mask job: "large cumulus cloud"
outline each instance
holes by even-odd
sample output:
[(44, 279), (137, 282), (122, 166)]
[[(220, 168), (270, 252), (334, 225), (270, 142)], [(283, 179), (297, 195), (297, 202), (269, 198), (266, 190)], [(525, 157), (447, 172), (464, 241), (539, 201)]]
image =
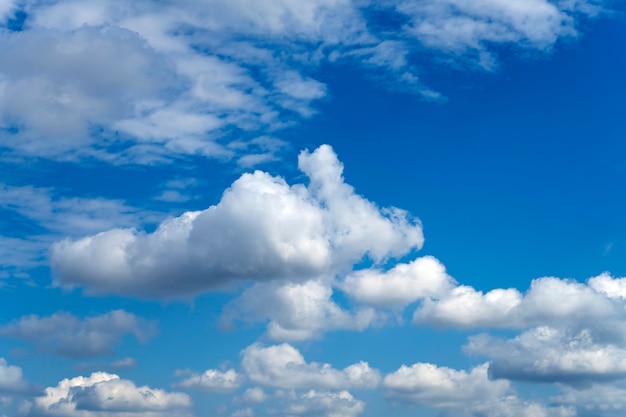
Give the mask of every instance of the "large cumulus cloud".
[(423, 242), (421, 225), (402, 210), (395, 208), (380, 208), (354, 192), (353, 188), (343, 181), (343, 167), (330, 146), (322, 146), (311, 153), (305, 151), (300, 154), (299, 167), (310, 180), (309, 184), (288, 185), (284, 179), (259, 171), (243, 175), (226, 190), (218, 204), (202, 211), (190, 212), (163, 222), (154, 233), (147, 233), (129, 229), (115, 229), (81, 239), (58, 242), (52, 247), (51, 260), (57, 284), (64, 286), (85, 286), (90, 291), (162, 297), (189, 296), (234, 280), (267, 281), (286, 278), (298, 280), (336, 273), (350, 268), (365, 257), (377, 262), (420, 248)]

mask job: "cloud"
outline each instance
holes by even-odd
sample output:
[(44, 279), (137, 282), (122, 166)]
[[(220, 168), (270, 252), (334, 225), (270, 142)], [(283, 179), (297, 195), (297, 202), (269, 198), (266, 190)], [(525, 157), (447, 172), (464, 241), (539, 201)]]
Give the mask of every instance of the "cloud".
[(438, 299), (427, 299), (415, 313), (414, 318), (417, 323), (466, 328), (488, 327), (519, 328), (546, 325), (585, 324), (591, 324), (601, 320), (624, 320), (624, 302), (620, 290), (624, 279), (616, 279), (604, 274), (596, 278), (592, 278), (585, 284), (574, 281), (550, 277), (533, 280), (529, 289), (523, 296), (517, 289), (495, 289), (485, 293), (468, 286), (458, 286), (451, 290), (449, 294)]
[(239, 388), (242, 382), (242, 376), (232, 369), (223, 372), (211, 369), (201, 374), (195, 374), (177, 384), (177, 386), (187, 388), (198, 388), (209, 391), (224, 392), (231, 392)]
[(232, 281), (249, 279), (263, 281), (299, 277), (303, 280), (349, 269), (355, 263), (365, 258), (378, 262), (419, 249), (423, 242), (421, 225), (404, 211), (393, 207), (381, 209), (357, 194), (342, 178), (343, 167), (330, 146), (323, 145), (312, 153), (305, 151), (299, 155), (299, 169), (309, 177), (309, 186), (298, 184), (290, 186), (281, 178), (259, 171), (243, 175), (226, 190), (218, 204), (202, 211), (190, 212), (163, 222), (154, 233), (145, 233), (130, 229), (115, 229), (75, 241), (68, 239), (52, 245), (51, 261), (57, 285), (68, 286), (85, 286), (89, 292), (126, 294), (169, 298), (193, 295)]
[(488, 373), (488, 363), (477, 366), (468, 372), (456, 370), (427, 363), (417, 363), (410, 366), (403, 365), (396, 371), (385, 376), (383, 385), (388, 391), (388, 398), (397, 402), (465, 412), (472, 416), (480, 417), (495, 416), (526, 417), (534, 416), (551, 417), (572, 417), (576, 414), (571, 408), (563, 406), (547, 407), (537, 403), (523, 401), (516, 396), (511, 387), (509, 381), (503, 380), (490, 380)]
[(7, 361), (3, 358), (0, 358), (0, 395), (13, 394), (18, 394), (32, 392), (32, 389), (28, 383), (23, 377), (23, 373), (21, 368), (13, 365), (9, 365)]
[(132, 334), (141, 342), (155, 335), (157, 326), (153, 323), (121, 310), (115, 310), (99, 316), (88, 317), (82, 320), (70, 314), (61, 312), (48, 317), (41, 317), (34, 315), (26, 316), (9, 324), (0, 327), (0, 336), (22, 339), (34, 344), (39, 351), (72, 358), (85, 357), (93, 357), (113, 354), (113, 347), (120, 343), (121, 339), (127, 335)]
[(562, 388), (561, 392), (551, 399), (552, 402), (566, 406), (575, 408), (579, 417), (590, 417), (594, 416), (601, 417), (617, 417), (623, 415), (626, 408), (626, 388), (622, 385), (593, 384), (583, 389), (579, 389), (567, 386)]
[(438, 50), (447, 51), (458, 55), (470, 54), (476, 64), (488, 70), (494, 68), (495, 60), (492, 51), (494, 45), (510, 44), (523, 48), (544, 50), (552, 47), (561, 38), (573, 37), (577, 36), (576, 21), (572, 8), (563, 8), (557, 3), (546, 0), (513, 0), (509, 1), (489, 0), (470, 1), (466, 0), (429, 0), (420, 2), (408, 1), (400, 1), (396, 7), (398, 11), (408, 16), (411, 21), (405, 27), (407, 34), (413, 36), (425, 46)]
[(385, 376), (383, 384), (389, 391), (390, 398), (411, 403), (440, 407), (461, 408), (467, 403), (490, 401), (503, 396), (510, 391), (510, 385), (508, 381), (490, 381), (487, 374), (488, 364), (481, 365), (468, 372), (455, 370), (426, 363), (417, 363), (410, 366), (404, 365), (394, 372)]
[(243, 400), (250, 403), (261, 403), (267, 400), (268, 398), (267, 394), (259, 387), (252, 388), (247, 388), (242, 397)]
[(23, 407), (26, 416), (99, 417), (193, 417), (191, 409), (192, 403), (188, 394), (174, 392), (170, 393), (163, 390), (155, 389), (145, 386), (137, 387), (132, 381), (121, 379), (118, 375), (101, 372), (96, 372), (87, 377), (80, 376), (60, 381), (57, 386), (46, 388), (44, 396), (37, 397)]
[(602, 340), (602, 333), (593, 328), (576, 331), (565, 331), (547, 327), (538, 327), (523, 333), (510, 340), (502, 340), (485, 334), (471, 337), (465, 348), (466, 352), (488, 357), (491, 361), (489, 368), (490, 376), (497, 379), (520, 380), (535, 382), (556, 382), (577, 386), (586, 385), (594, 381), (609, 381), (626, 377), (626, 351), (623, 346), (612, 344)]
[(365, 408), (365, 404), (361, 401), (356, 399), (347, 391), (334, 392), (318, 391), (312, 390), (290, 400), (284, 409), (286, 415), (302, 416), (343, 417), (353, 417), (357, 416), (363, 412)]
[(342, 370), (333, 369), (329, 364), (307, 363), (299, 351), (288, 344), (275, 345), (266, 347), (254, 343), (243, 351), (241, 364), (243, 372), (251, 382), (264, 386), (289, 389), (335, 389), (340, 390), (354, 388), (374, 388), (380, 383), (380, 375), (378, 371), (373, 369), (365, 362), (360, 362), (349, 366)]
[(302, 283), (272, 283), (256, 284), (226, 306), (222, 319), (223, 323), (229, 324), (236, 319), (252, 322), (270, 320), (267, 335), (272, 339), (282, 341), (294, 341), (314, 339), (319, 337), (324, 332), (339, 329), (362, 330), (373, 324), (378, 317), (377, 313), (371, 308), (358, 309), (354, 312), (346, 311), (332, 300), (333, 291), (331, 287), (320, 280), (312, 280)]
[[(370, 72), (390, 88), (418, 94), (428, 100), (443, 101), (443, 95), (424, 85), (415, 67), (426, 45), (437, 60), (441, 54), (455, 61), (474, 61), (487, 70), (496, 66), (495, 50), (501, 45), (533, 50), (550, 50), (559, 40), (578, 36), (577, 21), (582, 16), (596, 16), (602, 8), (599, 1), (497, 0), (443, 0), (382, 2), (339, 0), (286, 0), (274, 1), (230, 0), (171, 2), (141, 0), (133, 2), (57, 0), (46, 2), (28, 2), (18, 4), (27, 17), (22, 31), (0, 31), (0, 51), (5, 59), (0, 64), (0, 146), (16, 155), (67, 160), (98, 159), (113, 163), (161, 164), (188, 155), (237, 160), (243, 166), (271, 157), (274, 152), (270, 146), (250, 159), (244, 150), (232, 150), (229, 143), (274, 134), (315, 114), (317, 101), (329, 95), (328, 87), (314, 78), (322, 64), (349, 63)], [(0, 19), (4, 20), (18, 9), (15, 2), (4, 0), (0, 5)], [(379, 13), (387, 13), (390, 19), (376, 19)]]
[(388, 271), (383, 271), (376, 269), (366, 269), (357, 271), (347, 276), (340, 286), (343, 291), (356, 301), (379, 307), (391, 307), (402, 308), (413, 302), (424, 298), (445, 296), (455, 284), (454, 280), (446, 274), (445, 267), (435, 258), (430, 256), (415, 259), (409, 263), (400, 263)]
[[(0, 183), (0, 210), (6, 211), (8, 220), (0, 228), (0, 262), (3, 266), (26, 267), (43, 263), (48, 254), (49, 245), (64, 236), (79, 236), (89, 233), (94, 233), (109, 229), (115, 226), (131, 226), (153, 221), (160, 216), (148, 211), (143, 211), (131, 206), (120, 200), (112, 200), (103, 198), (61, 197), (55, 189), (29, 186), (12, 186)], [(16, 234), (16, 224), (20, 230)], [(1, 236), (5, 233), (14, 236)]]

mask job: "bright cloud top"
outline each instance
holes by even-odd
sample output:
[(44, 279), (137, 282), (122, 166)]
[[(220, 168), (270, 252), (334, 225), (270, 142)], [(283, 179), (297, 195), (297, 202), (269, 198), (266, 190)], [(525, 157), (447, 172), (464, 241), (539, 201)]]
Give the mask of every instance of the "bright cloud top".
[(126, 417), (136, 415), (148, 417), (193, 417), (191, 409), (192, 403), (190, 398), (187, 394), (175, 392), (170, 393), (163, 390), (150, 388), (146, 386), (138, 387), (131, 381), (125, 380), (116, 375), (103, 372), (96, 372), (87, 377), (80, 376), (60, 381), (57, 386), (46, 388), (44, 396), (37, 397), (31, 402), (26, 403), (22, 408), (26, 416), (93, 417)]
[(421, 225), (404, 211), (393, 207), (381, 209), (354, 192), (353, 188), (343, 181), (343, 167), (330, 146), (322, 146), (311, 153), (304, 151), (299, 156), (299, 169), (309, 177), (309, 184), (288, 185), (283, 179), (260, 171), (243, 175), (226, 190), (218, 204), (202, 211), (186, 213), (162, 223), (154, 233), (145, 233), (130, 229), (115, 229), (82, 239), (58, 242), (52, 248), (51, 259), (58, 286), (85, 286), (89, 291), (162, 297), (189, 296), (235, 280), (267, 281), (281, 279), (297, 280), (334, 274), (351, 269), (353, 264), (366, 257), (378, 263), (422, 247), (423, 239)]

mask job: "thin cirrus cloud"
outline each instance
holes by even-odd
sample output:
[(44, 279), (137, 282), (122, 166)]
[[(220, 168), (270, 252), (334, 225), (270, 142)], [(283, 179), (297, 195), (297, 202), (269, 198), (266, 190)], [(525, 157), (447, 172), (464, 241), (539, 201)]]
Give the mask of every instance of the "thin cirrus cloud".
[(178, 217), (164, 221), (155, 232), (149, 234), (130, 229), (115, 229), (77, 240), (67, 239), (52, 245), (51, 262), (57, 285), (69, 287), (82, 286), (93, 293), (113, 293), (151, 297), (188, 297), (235, 280), (268, 281), (298, 277), (302, 279), (319, 277), (347, 270), (365, 257), (377, 262), (403, 255), (421, 247), (423, 240), (421, 225), (404, 211), (393, 207), (381, 209), (356, 193), (342, 178), (343, 166), (330, 146), (325, 145), (312, 152), (303, 151), (299, 157), (299, 169), (309, 177), (310, 184), (289, 185), (281, 178), (259, 171), (243, 175), (226, 190), (218, 204), (202, 211), (188, 212)]
[(47, 317), (40, 317), (35, 315), (27, 316), (0, 327), (0, 336), (24, 340), (35, 345), (38, 351), (64, 357), (77, 358), (104, 356), (112, 355), (115, 347), (126, 335), (133, 335), (138, 341), (143, 342), (156, 335), (156, 324), (121, 310), (115, 310), (102, 315), (89, 317), (82, 320), (68, 313), (59, 312)]
[[(115, 163), (163, 164), (185, 154), (241, 161), (242, 166), (273, 158), (281, 149), (263, 144), (251, 154), (229, 146), (231, 142), (270, 135), (316, 114), (316, 102), (328, 96), (327, 86), (315, 78), (319, 65), (351, 62), (372, 73), (383, 72), (388, 87), (416, 93), (429, 100), (442, 100), (444, 95), (425, 86), (412, 62), (426, 49), (457, 64), (490, 70), (497, 66), (497, 47), (511, 45), (524, 50), (549, 50), (562, 39), (576, 39), (578, 19), (602, 13), (602, 2), (596, 0), (551, 2), (547, 0), (481, 1), (450, 0), (365, 2), (342, 1), (254, 1), (248, 0), (174, 3), (145, 0), (129, 3), (100, 0), (87, 3), (71, 0), (47, 2), (3, 3), (0, 25), (21, 9), (26, 18), (19, 31), (0, 30), (0, 51), (4, 58), (0, 64), (0, 145), (16, 154), (65, 160), (98, 159)], [(379, 28), (374, 22), (404, 22)]]

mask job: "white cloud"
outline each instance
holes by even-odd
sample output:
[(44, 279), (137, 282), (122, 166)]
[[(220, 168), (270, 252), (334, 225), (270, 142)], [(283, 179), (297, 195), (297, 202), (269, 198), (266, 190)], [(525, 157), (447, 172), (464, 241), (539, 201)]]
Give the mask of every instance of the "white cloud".
[(201, 374), (194, 374), (177, 384), (178, 386), (188, 388), (200, 388), (208, 391), (225, 392), (230, 392), (239, 388), (242, 382), (242, 376), (232, 369), (223, 372), (216, 370), (210, 369)]
[(494, 378), (502, 378), (512, 380), (524, 380), (534, 382), (556, 382), (578, 386), (594, 381), (606, 381), (626, 377), (626, 349), (622, 346), (602, 341), (597, 329), (585, 329), (578, 331), (565, 331), (547, 327), (539, 327), (525, 332), (510, 340), (503, 340), (486, 335), (472, 336), (465, 348), (466, 352), (489, 357), (491, 361), (489, 368), (490, 375)]
[(255, 387), (247, 389), (242, 396), (243, 400), (250, 403), (261, 403), (267, 400), (268, 398), (267, 394), (259, 387)]
[(68, 239), (52, 246), (51, 258), (57, 284), (65, 286), (83, 285), (90, 291), (166, 297), (188, 296), (220, 285), (235, 279), (252, 279), (260, 281), (298, 277), (305, 279), (346, 270), (365, 257), (380, 262), (421, 247), (423, 238), (421, 226), (405, 212), (396, 208), (379, 208), (354, 192), (353, 188), (342, 181), (343, 166), (331, 148), (325, 145), (311, 153), (304, 151), (299, 156), (299, 168), (311, 179), (308, 186), (300, 184), (290, 186), (282, 179), (259, 171), (243, 175), (226, 190), (218, 204), (202, 211), (186, 213), (179, 217), (164, 221), (154, 233), (146, 234), (130, 229), (116, 229), (74, 241)]
[(404, 365), (394, 372), (385, 376), (383, 384), (388, 390), (388, 396), (391, 400), (411, 404), (417, 404), (432, 407), (464, 412), (471, 416), (482, 417), (492, 416), (515, 417), (572, 417), (576, 414), (568, 407), (547, 407), (541, 404), (523, 401), (516, 396), (511, 387), (509, 381), (503, 380), (491, 380), (488, 375), (489, 364), (485, 363), (474, 368), (469, 372), (461, 371), (426, 363), (416, 363), (409, 367)]
[(41, 351), (67, 357), (91, 357), (112, 354), (114, 346), (126, 335), (131, 334), (141, 342), (155, 335), (157, 326), (153, 323), (121, 310), (115, 310), (99, 316), (88, 317), (82, 320), (70, 314), (61, 312), (48, 317), (41, 317), (34, 315), (26, 316), (9, 324), (0, 327), (0, 336), (22, 339), (32, 343)]
[(460, 54), (470, 52), (476, 55), (477, 63), (487, 69), (492, 69), (494, 62), (490, 50), (493, 44), (511, 44), (526, 48), (547, 49), (552, 47), (559, 38), (576, 36), (575, 18), (566, 10), (560, 9), (558, 4), (547, 0), (428, 0), (419, 2), (401, 1), (396, 9), (410, 17), (410, 23), (406, 28), (407, 32), (428, 47)]
[(365, 362), (360, 362), (349, 366), (342, 370), (333, 369), (329, 364), (307, 363), (301, 353), (289, 344), (276, 345), (265, 347), (254, 343), (243, 351), (241, 364), (243, 371), (250, 381), (260, 385), (278, 388), (293, 389), (329, 389), (374, 388), (380, 383), (380, 375), (378, 371), (373, 369)]
[(0, 394), (8, 394), (25, 393), (31, 389), (29, 383), (23, 378), (23, 373), (21, 368), (13, 365), (9, 365), (7, 361), (3, 358), (0, 358)]
[(323, 332), (340, 329), (362, 330), (372, 324), (377, 318), (377, 313), (372, 309), (360, 309), (354, 312), (345, 311), (331, 299), (333, 292), (331, 287), (319, 280), (313, 280), (302, 283), (279, 283), (257, 284), (247, 290), (240, 296), (228, 304), (222, 318), (222, 322), (229, 323), (236, 319), (242, 319), (249, 322), (270, 320), (268, 327), (268, 336), (272, 339), (282, 341), (295, 341), (313, 339), (319, 337)]
[(155, 389), (145, 386), (137, 387), (132, 381), (121, 379), (117, 375), (101, 372), (97, 372), (88, 377), (79, 376), (71, 379), (65, 379), (59, 382), (57, 386), (46, 388), (44, 396), (37, 397), (23, 408), (28, 416), (90, 417), (193, 417), (191, 409), (192, 403), (188, 394), (174, 392), (170, 393), (163, 390)]
[(285, 415), (303, 416), (338, 417), (356, 417), (364, 411), (366, 405), (361, 401), (356, 399), (347, 391), (332, 392), (311, 390), (289, 401), (284, 410)]
[(404, 307), (415, 301), (430, 297), (438, 297), (446, 295), (455, 283), (453, 279), (447, 274), (444, 266), (435, 257), (427, 256), (415, 260), (409, 263), (400, 263), (390, 270), (385, 272), (375, 269), (367, 269), (354, 272), (346, 277), (344, 281), (340, 286), (349, 296), (359, 302), (379, 307)]
[(582, 389), (578, 389), (568, 386), (562, 387), (561, 392), (551, 399), (552, 402), (566, 406), (573, 407), (578, 411), (578, 415), (582, 417), (590, 417), (594, 416), (601, 417), (618, 417), (624, 415), (626, 408), (626, 388), (622, 385), (614, 385), (594, 384), (590, 387)]
[(589, 280), (587, 284), (550, 277), (533, 280), (530, 288), (524, 296), (517, 289), (495, 289), (485, 293), (468, 286), (459, 286), (451, 290), (449, 294), (437, 300), (429, 299), (415, 312), (414, 319), (419, 323), (468, 328), (487, 327), (520, 328), (545, 325), (557, 325), (594, 323), (600, 320), (624, 320), (624, 301), (619, 293), (623, 279), (613, 279), (606, 274)]
[(490, 381), (487, 374), (488, 364), (481, 365), (468, 372), (456, 370), (427, 363), (417, 363), (410, 366), (404, 365), (394, 372), (385, 376), (383, 384), (389, 391), (389, 396), (395, 399), (417, 404), (439, 407), (461, 408), (465, 405), (475, 402), (481, 402), (490, 401), (503, 396), (510, 391), (510, 385), (508, 381)]
[[(122, 201), (102, 198), (68, 197), (59, 196), (57, 191), (49, 188), (41, 188), (30, 186), (12, 186), (0, 183), (0, 210), (5, 210), (15, 216), (23, 218), (22, 223), (29, 227), (17, 236), (0, 236), (0, 263), (4, 266), (26, 267), (40, 264), (47, 256), (50, 244), (64, 236), (76, 236), (103, 231), (115, 226), (131, 226), (155, 220), (158, 216), (153, 213), (139, 210), (126, 204)], [(4, 227), (0, 227), (0, 234), (8, 233), (17, 234), (11, 228), (12, 224), (8, 222)]]
[[(437, 52), (452, 52), (456, 61), (469, 54), (485, 68), (494, 67), (493, 44), (535, 49), (550, 49), (559, 39), (577, 36), (576, 22), (580, 15), (597, 15), (601, 8), (598, 1), (566, 0), (555, 2), (544, 0), (442, 0), (382, 2), (341, 0), (225, 0), (176, 2), (139, 0), (134, 2), (57, 0), (21, 4), (28, 16), (22, 32), (0, 32), (0, 129), (0, 145), (22, 155), (62, 159), (96, 158), (115, 163), (164, 163), (184, 154), (239, 160), (247, 154), (228, 149), (229, 142), (270, 134), (315, 114), (315, 102), (328, 94), (327, 87), (313, 77), (321, 64), (349, 61), (378, 73), (383, 72), (386, 86), (423, 95), (425, 99), (442, 101), (442, 95), (423, 85), (413, 65), (425, 44)], [(408, 25), (391, 24), (379, 30), (368, 20), (382, 8), (393, 16), (389, 23), (408, 18)], [(5, 19), (16, 9), (15, 1), (0, 1), (0, 19)]]

